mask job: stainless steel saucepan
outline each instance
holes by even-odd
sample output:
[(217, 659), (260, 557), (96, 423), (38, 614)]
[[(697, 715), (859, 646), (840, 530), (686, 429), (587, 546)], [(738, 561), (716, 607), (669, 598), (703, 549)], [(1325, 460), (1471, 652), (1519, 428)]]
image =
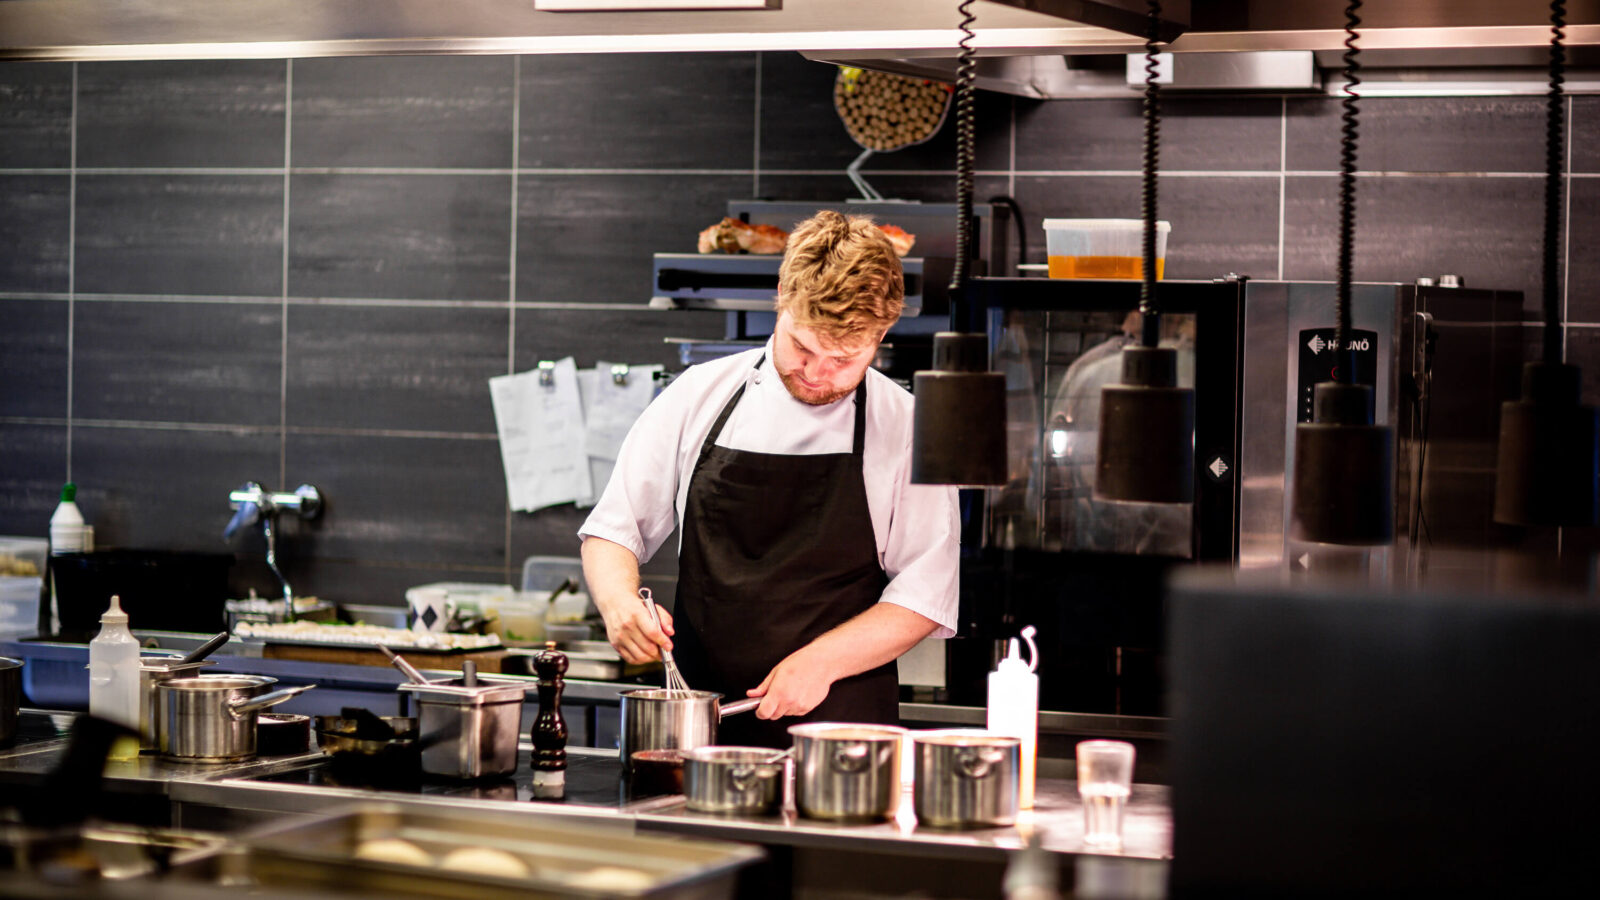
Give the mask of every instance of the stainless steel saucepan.
[(165, 756), (196, 762), (226, 762), (254, 757), (257, 747), (257, 712), (285, 701), (313, 687), (306, 685), (268, 691), (277, 679), (265, 676), (243, 675), (201, 675), (162, 682), (157, 687), (158, 747)]
[(725, 705), (719, 704), (724, 695), (716, 692), (695, 690), (686, 691), (651, 688), (626, 691), (621, 694), (621, 720), (620, 755), (625, 767), (631, 771), (631, 757), (634, 752), (644, 750), (687, 750), (715, 744), (718, 723), (724, 717), (754, 710), (760, 703), (760, 698), (747, 698)]

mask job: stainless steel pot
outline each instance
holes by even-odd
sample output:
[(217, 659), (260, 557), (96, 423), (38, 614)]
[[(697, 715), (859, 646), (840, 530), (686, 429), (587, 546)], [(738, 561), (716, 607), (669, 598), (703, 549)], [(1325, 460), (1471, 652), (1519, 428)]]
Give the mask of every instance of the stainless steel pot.
[(914, 777), (913, 802), (919, 824), (939, 828), (1008, 827), (1015, 822), (1019, 804), (1020, 738), (993, 735), (978, 731), (951, 730), (913, 734)]
[(707, 746), (686, 751), (684, 755), (684, 791), (688, 808), (695, 811), (731, 815), (768, 815), (781, 810), (786, 759), (770, 748), (723, 746)]
[(625, 691), (621, 695), (621, 721), (620, 756), (631, 772), (631, 758), (634, 751), (676, 749), (687, 750), (715, 744), (718, 721), (723, 717), (753, 710), (760, 704), (760, 698), (748, 698), (720, 706), (721, 694), (708, 691), (675, 691), (654, 688)]
[(216, 664), (212, 661), (204, 660), (188, 662), (173, 658), (140, 657), (140, 749), (158, 749), (157, 686), (169, 680), (197, 676), (201, 668)]
[(421, 766), (424, 773), (465, 779), (505, 775), (515, 772), (524, 692), (522, 684), (499, 684), (468, 686), (456, 684), (401, 684), (400, 689), (414, 693), (418, 699)]
[(900, 748), (905, 729), (893, 726), (846, 723), (806, 723), (789, 727), (788, 732), (793, 737), (796, 766), (795, 806), (802, 815), (813, 818), (853, 821), (867, 821), (892, 818), (897, 810), (901, 789), (899, 774)]
[(9, 746), (15, 739), (19, 722), (21, 695), (21, 680), (23, 663), (17, 659), (0, 657), (0, 747)]
[(200, 675), (162, 682), (157, 687), (158, 746), (162, 754), (184, 760), (202, 762), (226, 762), (254, 757), (257, 745), (256, 712), (273, 706), (314, 687), (307, 685), (268, 691), (277, 679), (265, 676), (241, 675)]

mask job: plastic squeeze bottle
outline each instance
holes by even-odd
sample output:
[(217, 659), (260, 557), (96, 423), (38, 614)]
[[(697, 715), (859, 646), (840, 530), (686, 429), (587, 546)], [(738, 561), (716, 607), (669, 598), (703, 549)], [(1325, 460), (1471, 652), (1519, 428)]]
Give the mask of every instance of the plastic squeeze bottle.
[(1032, 625), (1021, 630), (1021, 638), (1027, 642), (1031, 658), (1025, 662), (1020, 655), (1019, 641), (1014, 638), (1009, 641), (1007, 655), (988, 676), (987, 728), (991, 733), (1021, 738), (1020, 754), (1019, 805), (1021, 809), (1032, 809), (1034, 801), (1037, 743), (1038, 704), (1038, 652), (1032, 636), (1037, 632)]
[(76, 487), (74, 483), (69, 482), (63, 485), (60, 495), (60, 501), (50, 520), (50, 552), (54, 554), (89, 552), (92, 548), (87, 545), (87, 532), (84, 519), (75, 502)]
[[(112, 595), (108, 609), (101, 617), (101, 630), (89, 644), (90, 714), (121, 724), (136, 732), (139, 728), (139, 684), (140, 676), (139, 645), (128, 627), (129, 617), (120, 607), (120, 596)], [(113, 748), (112, 758), (130, 758), (138, 754), (137, 740), (119, 740)]]

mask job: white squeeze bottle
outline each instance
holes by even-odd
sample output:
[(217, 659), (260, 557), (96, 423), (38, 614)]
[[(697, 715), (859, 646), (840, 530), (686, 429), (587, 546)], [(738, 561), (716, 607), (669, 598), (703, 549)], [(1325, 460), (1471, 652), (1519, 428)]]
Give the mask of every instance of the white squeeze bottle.
[[(113, 595), (108, 609), (101, 617), (101, 630), (89, 644), (90, 713), (97, 717), (117, 722), (137, 731), (139, 727), (139, 687), (140, 673), (139, 644), (128, 628), (129, 617), (120, 607), (120, 597)], [(120, 739), (112, 754), (113, 758), (126, 758), (137, 755), (137, 741), (131, 742), (131, 754)]]
[(90, 548), (86, 546), (85, 520), (75, 502), (76, 487), (74, 483), (68, 482), (62, 487), (59, 503), (50, 520), (50, 546), (52, 554), (75, 553), (87, 552)]
[(996, 734), (1021, 738), (1020, 755), (1019, 804), (1021, 809), (1032, 809), (1034, 801), (1037, 743), (1038, 706), (1038, 652), (1032, 636), (1037, 632), (1033, 626), (1027, 626), (1020, 633), (1029, 646), (1030, 660), (1026, 662), (1021, 658), (1018, 639), (1009, 640), (1007, 655), (988, 676), (987, 730)]

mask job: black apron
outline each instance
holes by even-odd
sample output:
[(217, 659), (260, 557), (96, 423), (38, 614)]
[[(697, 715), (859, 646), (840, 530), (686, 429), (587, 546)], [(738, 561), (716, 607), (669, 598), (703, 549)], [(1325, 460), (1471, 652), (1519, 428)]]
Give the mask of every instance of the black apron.
[[(714, 443), (745, 390), (742, 385), (725, 405), (704, 441), (690, 479), (684, 515), (675, 616), (674, 657), (690, 687), (723, 693), (725, 703), (744, 698), (784, 657), (876, 604), (889, 581), (878, 561), (862, 469), (866, 405), (865, 378), (855, 393), (853, 449), (848, 453), (793, 455), (733, 450)], [(762, 721), (752, 713), (737, 714), (720, 722), (717, 744), (786, 748), (792, 743), (786, 728), (801, 721), (843, 721), (898, 724), (898, 672), (892, 663), (834, 682), (823, 702), (807, 716)]]

